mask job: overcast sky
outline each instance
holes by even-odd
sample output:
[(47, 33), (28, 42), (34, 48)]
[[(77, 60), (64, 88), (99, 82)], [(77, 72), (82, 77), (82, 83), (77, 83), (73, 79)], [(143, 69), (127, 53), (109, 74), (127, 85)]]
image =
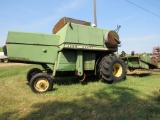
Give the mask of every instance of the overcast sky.
[[(134, 50), (136, 54), (137, 53), (148, 52), (148, 53), (152, 52), (152, 48), (160, 45), (160, 0), (97, 0), (97, 14), (98, 28), (111, 29), (115, 30), (118, 24), (122, 27), (119, 32), (120, 39), (122, 42), (122, 46), (119, 50), (119, 54), (123, 50), (129, 53)], [(6, 40), (8, 31), (11, 30), (31, 32), (46, 33), (52, 33), (52, 29), (59, 19), (63, 17), (71, 17), (77, 19), (88, 21), (94, 23), (93, 12), (93, 0), (0, 0), (0, 46), (4, 45)]]

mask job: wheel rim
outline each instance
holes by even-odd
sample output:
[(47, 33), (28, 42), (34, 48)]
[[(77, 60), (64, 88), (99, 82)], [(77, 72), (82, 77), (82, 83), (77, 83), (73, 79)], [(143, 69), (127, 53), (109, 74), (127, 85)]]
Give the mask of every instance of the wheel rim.
[(113, 73), (116, 77), (120, 77), (122, 74), (122, 67), (119, 63), (115, 63), (113, 66)]
[(47, 79), (43, 78), (40, 78), (36, 80), (34, 84), (34, 88), (39, 92), (43, 92), (47, 90), (49, 87), (49, 81)]

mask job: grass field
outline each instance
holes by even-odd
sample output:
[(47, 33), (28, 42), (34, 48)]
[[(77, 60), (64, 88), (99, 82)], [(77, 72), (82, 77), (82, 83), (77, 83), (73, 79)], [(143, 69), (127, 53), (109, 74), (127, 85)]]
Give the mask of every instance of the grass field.
[(1, 46), (0, 48), (0, 52), (4, 51), (3, 50)]
[(118, 83), (109, 85), (102, 82), (92, 77), (87, 78), (86, 83), (81, 83), (77, 81), (70, 80), (67, 82), (62, 81), (54, 83), (54, 90), (46, 93), (40, 94), (36, 94), (31, 91), (26, 80), (26, 74), (29, 69), (36, 66), (28, 65), (30, 66), (21, 66), (1, 67), (0, 70), (0, 120), (68, 120), (130, 120), (160, 120), (160, 75), (153, 75), (144, 77), (128, 76), (126, 80)]

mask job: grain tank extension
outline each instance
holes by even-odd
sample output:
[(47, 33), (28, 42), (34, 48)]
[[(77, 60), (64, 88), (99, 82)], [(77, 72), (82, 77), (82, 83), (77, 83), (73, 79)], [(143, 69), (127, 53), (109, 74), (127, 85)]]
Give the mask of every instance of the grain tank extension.
[(73, 76), (77, 75), (78, 76), (82, 76), (84, 77), (89, 74), (97, 75), (104, 80), (108, 82), (114, 82), (122, 80), (125, 76), (125, 66), (122, 60), (113, 54), (118, 50), (118, 46), (120, 46), (120, 42), (118, 34), (113, 30), (109, 30), (93, 27), (92, 27), (90, 22), (83, 21), (64, 17), (54, 26), (53, 30), (53, 34), (46, 34), (23, 32), (9, 31), (6, 44), (7, 52), (8, 59), (12, 62), (26, 63), (35, 64), (40, 64), (45, 70), (41, 70), (37, 68), (34, 68), (28, 71), (27, 75), (27, 79), (31, 88), (33, 92), (45, 92), (52, 89), (53, 85), (53, 82), (56, 77)]

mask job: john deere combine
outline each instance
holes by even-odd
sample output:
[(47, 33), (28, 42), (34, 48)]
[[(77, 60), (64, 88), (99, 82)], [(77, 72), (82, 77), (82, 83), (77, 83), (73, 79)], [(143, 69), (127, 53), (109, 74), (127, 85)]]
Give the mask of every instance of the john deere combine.
[(31, 88), (33, 92), (44, 92), (48, 91), (52, 89), (54, 80), (57, 77), (72, 76), (76, 75), (78, 76), (82, 76), (84, 81), (86, 75), (90, 74), (99, 76), (104, 80), (108, 82), (114, 82), (122, 80), (125, 76), (125, 66), (123, 62), (120, 58), (117, 58), (114, 54), (118, 49), (120, 42), (118, 34), (113, 30), (109, 30), (93, 27), (92, 27), (90, 22), (82, 21), (64, 17), (57, 23), (53, 29), (53, 34), (49, 34), (31, 33), (23, 32), (9, 31), (6, 43), (6, 50), (8, 58), (12, 62), (26, 63), (33, 64), (40, 64), (45, 70), (41, 70), (37, 68), (34, 68), (28, 71), (27, 75), (27, 79)]

